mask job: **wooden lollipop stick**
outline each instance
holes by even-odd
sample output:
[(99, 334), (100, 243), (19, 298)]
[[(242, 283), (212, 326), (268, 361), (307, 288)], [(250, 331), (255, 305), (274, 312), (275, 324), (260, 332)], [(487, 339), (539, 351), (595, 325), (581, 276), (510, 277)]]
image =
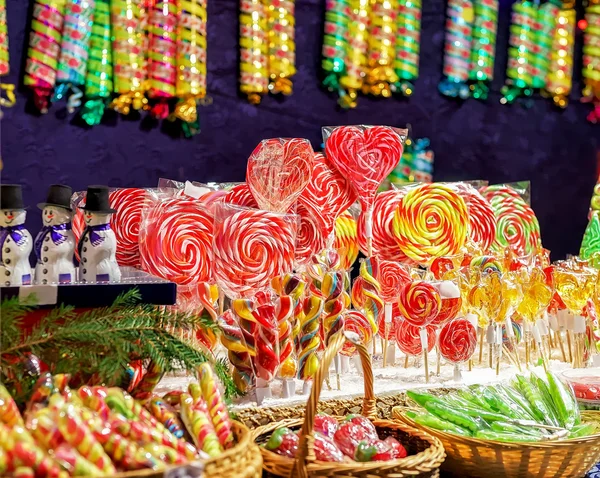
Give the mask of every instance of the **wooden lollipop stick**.
[(483, 351), (484, 335), (483, 328), (479, 327), (478, 330), (480, 338), (479, 343), (479, 365), (481, 365), (483, 358)]
[(573, 361), (573, 349), (572, 344), (571, 331), (569, 330), (566, 331), (567, 339), (567, 343), (569, 355), (569, 362), (572, 363)]
[(407, 354), (405, 358), (404, 368), (407, 369), (409, 364), (409, 355)]

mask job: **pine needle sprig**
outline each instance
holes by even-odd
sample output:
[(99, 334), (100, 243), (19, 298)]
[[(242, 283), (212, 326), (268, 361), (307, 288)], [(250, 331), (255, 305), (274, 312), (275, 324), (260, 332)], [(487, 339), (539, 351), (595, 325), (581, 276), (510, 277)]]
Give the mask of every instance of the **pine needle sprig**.
[[(30, 331), (23, 333), (20, 326), (29, 308), (15, 302), (11, 299), (2, 303), (0, 364), (5, 376), (22, 377), (22, 373), (15, 370), (15, 357), (25, 360), (28, 354), (34, 354), (51, 367), (51, 372), (85, 376), (95, 375), (102, 382), (110, 385), (119, 384), (125, 375), (128, 363), (133, 359), (150, 359), (166, 372), (181, 370), (193, 371), (201, 363), (209, 361), (214, 363), (215, 371), (223, 384), (228, 398), (238, 394), (227, 364), (196, 348), (171, 331), (178, 330), (194, 331), (201, 327), (217, 332), (217, 326), (210, 318), (169, 311), (165, 309), (139, 303), (139, 294), (135, 290), (118, 297), (112, 305), (79, 313), (72, 307), (61, 305), (51, 310)], [(12, 374), (6, 371), (12, 368)]]

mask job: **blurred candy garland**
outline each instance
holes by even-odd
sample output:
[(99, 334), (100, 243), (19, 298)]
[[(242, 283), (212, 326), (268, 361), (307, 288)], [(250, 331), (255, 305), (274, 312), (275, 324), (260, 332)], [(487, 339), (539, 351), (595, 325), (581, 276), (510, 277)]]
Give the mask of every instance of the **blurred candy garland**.
[(600, 0), (589, 0), (585, 13), (585, 29), (583, 55), (583, 74), (585, 85), (582, 102), (591, 102), (594, 109), (588, 116), (588, 120), (593, 123), (600, 122)]
[[(0, 79), (4, 76), (8, 75), (10, 68), (9, 62), (8, 35), (6, 12), (6, 0), (0, 0)], [(0, 83), (0, 89), (6, 93), (7, 98), (0, 97), (0, 107), (4, 108), (13, 106), (16, 102), (16, 98), (14, 94), (14, 85)], [(0, 110), (0, 119), (2, 115)], [(0, 162), (0, 169), (1, 167), (1, 160)]]

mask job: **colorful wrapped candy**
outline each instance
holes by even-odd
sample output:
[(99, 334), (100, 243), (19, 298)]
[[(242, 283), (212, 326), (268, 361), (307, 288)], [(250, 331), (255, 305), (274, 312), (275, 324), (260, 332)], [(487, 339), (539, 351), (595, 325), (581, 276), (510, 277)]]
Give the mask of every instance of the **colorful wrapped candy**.
[(265, 448), (279, 455), (290, 458), (294, 458), (297, 453), (299, 445), (299, 436), (287, 427), (281, 427), (273, 432), (267, 443), (265, 444)]
[(331, 91), (340, 93), (340, 78), (344, 75), (346, 68), (346, 59), (349, 42), (349, 38), (348, 34), (350, 21), (349, 15), (350, 11), (348, 0), (328, 0), (326, 4), (323, 45), (322, 50), (322, 69), (324, 73), (323, 85)]
[(582, 72), (585, 84), (582, 101), (591, 102), (594, 109), (588, 116), (588, 121), (595, 123), (600, 122), (600, 2), (597, 0), (590, 0), (585, 11), (585, 20), (587, 25), (585, 30), (583, 54), (583, 70)]
[(6, 388), (0, 383), (0, 421), (10, 427), (19, 426), (23, 426), (23, 420), (15, 402)]
[(248, 96), (248, 101), (252, 104), (260, 103), (262, 95), (268, 93), (269, 76), (267, 51), (268, 47), (267, 34), (267, 21), (266, 8), (261, 0), (241, 0), (240, 6), (240, 89), (242, 93)]
[(112, 94), (113, 90), (113, 73), (112, 56), (110, 10), (109, 0), (95, 0), (94, 21), (91, 34), (90, 45), (85, 82), (85, 88), (86, 100), (82, 109), (81, 116), (88, 125), (93, 126), (99, 124), (105, 111), (106, 103)]
[(206, 97), (207, 73), (207, 13), (205, 0), (181, 0), (178, 4), (179, 19), (177, 26), (177, 66), (176, 95), (180, 100), (175, 108), (175, 116), (183, 121), (185, 137), (191, 136), (198, 123), (197, 108), (197, 101)]
[(295, 60), (295, 31), (294, 0), (280, 0), (277, 2), (267, 2), (268, 48), (269, 72), (270, 80), (269, 89), (272, 93), (288, 95), (292, 94), (292, 83), (290, 79), (296, 73)]
[(321, 345), (320, 326), (320, 318), (323, 311), (324, 301), (322, 297), (315, 295), (309, 295), (304, 302), (304, 314), (301, 320), (301, 331), (299, 337), (299, 344), (298, 355), (299, 363), (298, 378), (305, 381), (311, 380), (318, 368), (319, 364), (319, 359), (317, 354)]
[(494, 75), (495, 51), (496, 43), (499, 5), (498, 0), (474, 0), (474, 7), (475, 18), (473, 28), (473, 40), (471, 52), (470, 80), (474, 82), (470, 87), (472, 96), (477, 99), (487, 100), (489, 89), (489, 84), (493, 79)]
[(226, 406), (223, 400), (210, 363), (202, 363), (198, 369), (198, 377), (202, 395), (207, 405), (210, 416), (221, 445), (225, 449), (230, 448), (233, 444), (233, 435), (231, 427), (231, 420)]
[(111, 10), (111, 21), (113, 45), (114, 90), (118, 95), (110, 106), (120, 113), (127, 115), (131, 109), (138, 110), (147, 108), (147, 101), (145, 97), (147, 70), (145, 51), (146, 42), (145, 33), (145, 26), (147, 22), (147, 15), (144, 0), (111, 0), (110, 4)]
[(41, 113), (47, 113), (49, 104), (48, 99), (55, 85), (62, 38), (66, 0), (36, 0), (34, 6), (24, 79), (24, 84), (33, 90), (33, 100), (36, 107)]
[(206, 453), (211, 457), (219, 456), (222, 452), (222, 449), (212, 423), (206, 404), (202, 398), (195, 402), (193, 398), (187, 394), (181, 395), (181, 413), (183, 421), (194, 442), (198, 448)]
[(135, 399), (142, 401), (148, 400), (152, 395), (154, 390), (164, 375), (163, 369), (156, 362), (151, 362), (141, 380), (132, 391), (131, 394)]
[(466, 83), (469, 79), (471, 48), (473, 37), (473, 31), (474, 13), (472, 0), (449, 0), (447, 10), (447, 15), (443, 71), (445, 78), (438, 86), (440, 93), (446, 96), (464, 99), (469, 97), (469, 88)]
[(546, 79), (551, 63), (551, 57), (555, 27), (557, 18), (560, 11), (558, 6), (561, 2), (558, 0), (549, 0), (538, 6), (536, 32), (535, 38), (536, 40), (536, 47), (532, 56), (531, 71), (533, 79), (533, 88), (544, 88), (546, 85)]
[(411, 96), (414, 90), (413, 82), (418, 78), (419, 70), (420, 41), (421, 27), (421, 16), (422, 10), (421, 0), (399, 0), (399, 7), (396, 19), (396, 50), (394, 64), (394, 69), (398, 78), (397, 82), (391, 85), (392, 92), (401, 94), (408, 97)]
[(57, 74), (57, 83), (52, 100), (54, 102), (59, 101), (70, 92), (72, 93), (67, 100), (67, 110), (72, 113), (80, 105), (83, 94), (81, 89), (85, 83), (87, 63), (89, 52), (95, 4), (94, 0), (67, 0), (64, 20), (62, 41)]
[[(9, 46), (5, 0), (0, 0), (0, 78), (9, 74), (10, 69), (9, 60)], [(0, 98), (0, 107), (9, 107), (15, 104), (16, 98), (14, 94), (14, 85), (0, 83), (0, 88), (6, 92), (7, 98), (8, 99)]]
[(568, 97), (572, 89), (575, 38), (576, 18), (575, 1), (565, 1), (556, 21), (556, 26), (551, 51), (551, 61), (547, 76), (545, 89), (551, 96), (555, 105), (561, 108), (565, 108), (568, 103)]
[(366, 94), (371, 94), (375, 96), (390, 97), (391, 93), (390, 85), (397, 82), (398, 78), (393, 67), (396, 55), (396, 17), (398, 9), (398, 0), (374, 0), (371, 4), (371, 11), (369, 35), (368, 68), (362, 90)]

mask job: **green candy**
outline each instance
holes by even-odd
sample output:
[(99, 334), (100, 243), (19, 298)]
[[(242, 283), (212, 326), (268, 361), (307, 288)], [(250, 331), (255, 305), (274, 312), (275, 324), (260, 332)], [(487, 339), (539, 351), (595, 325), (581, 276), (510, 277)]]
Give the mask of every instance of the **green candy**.
[(580, 422), (579, 410), (572, 394), (558, 379), (555, 375), (548, 371), (547, 375), (549, 392), (553, 400), (561, 425), (569, 429), (570, 429), (576, 424)]
[(456, 425), (469, 430), (474, 433), (484, 428), (485, 424), (480, 419), (474, 418), (463, 412), (443, 403), (430, 401), (425, 403), (424, 408), (441, 419), (452, 423)]
[(416, 423), (423, 426), (450, 433), (462, 436), (471, 436), (471, 433), (465, 429), (452, 423), (425, 412), (416, 413), (416, 412), (409, 411), (405, 413)]
[(532, 374), (530, 378), (531, 385), (537, 387), (537, 388), (542, 398), (550, 412), (549, 418), (555, 426), (564, 426), (564, 422), (560, 419), (558, 411), (553, 399), (547, 383), (542, 379)]
[(543, 423), (550, 425), (552, 424), (549, 418), (550, 412), (544, 402), (538, 390), (531, 385), (523, 376), (518, 375), (516, 376), (518, 383), (518, 388), (530, 404), (537, 420)]
[(445, 403), (441, 399), (433, 395), (427, 393), (411, 390), (407, 390), (407, 396), (417, 403), (419, 406), (425, 407), (426, 402), (434, 402), (442, 404)]
[(533, 436), (514, 433), (502, 433), (494, 431), (486, 430), (481, 430), (475, 434), (475, 437), (480, 439), (497, 441), (504, 442), (534, 442), (540, 440), (535, 440)]

